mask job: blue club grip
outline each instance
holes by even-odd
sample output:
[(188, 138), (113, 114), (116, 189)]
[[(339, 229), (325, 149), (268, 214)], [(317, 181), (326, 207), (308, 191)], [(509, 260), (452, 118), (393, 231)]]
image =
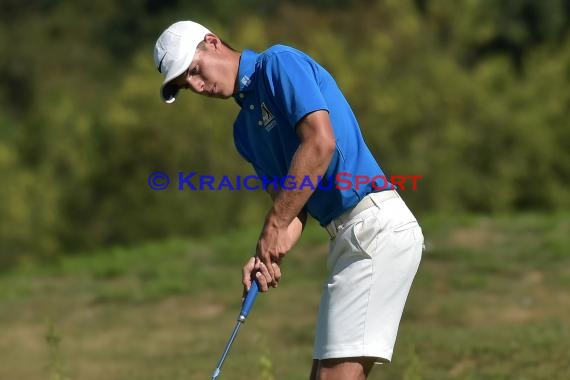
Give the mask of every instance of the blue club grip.
[(253, 305), (257, 295), (259, 291), (259, 287), (257, 281), (255, 281), (257, 280), (253, 281), (244, 301), (240, 312), (240, 318), (241, 318), (245, 319), (248, 315)]

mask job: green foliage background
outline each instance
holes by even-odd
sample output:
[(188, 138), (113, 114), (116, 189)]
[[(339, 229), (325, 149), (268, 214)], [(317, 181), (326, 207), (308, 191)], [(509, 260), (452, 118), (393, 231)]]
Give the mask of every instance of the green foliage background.
[[(261, 50), (280, 42), (305, 50), (332, 72), (352, 104), (371, 149), (388, 174), (422, 174), (417, 191), (406, 191), (405, 197), (417, 213), (442, 212), (502, 213), (523, 210), (567, 210), (570, 205), (570, 119), (570, 2), (566, 0), (476, 0), (289, 1), (233, 0), (210, 2), (157, 1), (117, 1), (3, 0), (0, 8), (0, 267), (7, 268), (14, 263), (105, 246), (181, 236), (221, 233), (237, 227), (259, 223), (269, 202), (261, 193), (240, 191), (178, 191), (175, 185), (177, 172), (195, 172), (217, 176), (253, 173), (233, 148), (231, 124), (239, 108), (231, 101), (214, 101), (186, 94), (170, 107), (159, 101), (158, 90), (161, 78), (151, 60), (154, 42), (163, 29), (177, 19), (199, 20), (236, 48)], [(151, 191), (146, 181), (153, 171), (167, 172), (173, 181), (167, 191)]]

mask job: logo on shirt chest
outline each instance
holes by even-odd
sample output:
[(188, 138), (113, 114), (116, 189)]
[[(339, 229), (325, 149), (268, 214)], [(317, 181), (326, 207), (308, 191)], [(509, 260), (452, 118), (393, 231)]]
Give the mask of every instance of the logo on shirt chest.
[(262, 117), (261, 124), (266, 130), (268, 132), (272, 129), (274, 128), (277, 123), (275, 116), (273, 115), (263, 101), (261, 104), (261, 111)]

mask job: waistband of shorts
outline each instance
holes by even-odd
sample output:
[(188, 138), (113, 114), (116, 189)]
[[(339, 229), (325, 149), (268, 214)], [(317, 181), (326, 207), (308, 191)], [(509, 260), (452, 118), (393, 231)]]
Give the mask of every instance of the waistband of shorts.
[(381, 192), (371, 193), (367, 195), (355, 206), (331, 221), (325, 228), (330, 236), (331, 240), (335, 238), (339, 230), (349, 221), (362, 212), (378, 204), (393, 198), (398, 198), (401, 196), (394, 190), (386, 190)]

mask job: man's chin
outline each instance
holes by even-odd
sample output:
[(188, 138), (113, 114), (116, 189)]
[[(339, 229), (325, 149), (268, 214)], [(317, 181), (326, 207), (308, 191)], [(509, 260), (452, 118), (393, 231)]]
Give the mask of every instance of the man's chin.
[(224, 93), (213, 93), (201, 92), (203, 93), (199, 93), (199, 95), (204, 96), (209, 98), (222, 99), (227, 99), (233, 96), (230, 93), (229, 95)]
[(212, 95), (213, 98), (222, 99), (228, 99), (232, 97), (233, 96), (225, 94), (221, 93), (223, 94), (216, 94)]

